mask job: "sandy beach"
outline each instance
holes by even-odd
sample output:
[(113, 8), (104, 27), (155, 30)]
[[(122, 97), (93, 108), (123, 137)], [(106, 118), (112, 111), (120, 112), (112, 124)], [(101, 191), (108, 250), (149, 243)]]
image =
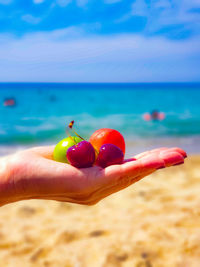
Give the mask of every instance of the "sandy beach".
[(200, 257), (200, 156), (189, 156), (184, 165), (173, 167), (159, 171), (128, 188), (111, 196), (94, 206), (90, 207), (51, 201), (30, 200), (4, 206), (0, 210), (0, 266), (7, 267), (31, 267), (35, 266), (42, 267), (137, 267), (199, 267)]

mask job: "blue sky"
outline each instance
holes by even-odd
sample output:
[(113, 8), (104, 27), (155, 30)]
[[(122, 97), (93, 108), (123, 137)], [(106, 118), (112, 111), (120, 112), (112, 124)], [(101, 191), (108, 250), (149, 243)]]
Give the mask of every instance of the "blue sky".
[(17, 0), (0, 0), (0, 81), (51, 82), (176, 82), (180, 81), (191, 82), (200, 81), (200, 0), (194, 0), (97, 0)]

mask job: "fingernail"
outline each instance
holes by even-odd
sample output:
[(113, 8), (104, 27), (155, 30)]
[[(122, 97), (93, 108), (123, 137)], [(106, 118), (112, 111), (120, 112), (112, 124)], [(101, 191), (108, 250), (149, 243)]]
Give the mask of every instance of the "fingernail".
[(172, 166), (174, 166), (181, 165), (185, 162), (179, 162), (181, 163), (177, 163)]

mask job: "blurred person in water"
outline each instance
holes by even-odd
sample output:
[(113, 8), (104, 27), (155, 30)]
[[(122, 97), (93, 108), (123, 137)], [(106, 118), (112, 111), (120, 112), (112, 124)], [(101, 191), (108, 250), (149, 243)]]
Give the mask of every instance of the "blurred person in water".
[(16, 105), (16, 101), (15, 98), (7, 98), (5, 99), (4, 100), (3, 105), (6, 106), (11, 106), (12, 107)]
[(143, 115), (143, 119), (146, 121), (161, 121), (165, 119), (165, 114), (162, 112), (157, 111), (159, 110), (152, 110), (151, 113), (146, 113)]

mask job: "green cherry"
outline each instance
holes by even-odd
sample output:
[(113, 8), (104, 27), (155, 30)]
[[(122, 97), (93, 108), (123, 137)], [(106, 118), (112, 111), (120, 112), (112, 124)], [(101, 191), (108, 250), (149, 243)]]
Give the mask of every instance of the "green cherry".
[(69, 163), (66, 156), (67, 151), (69, 147), (73, 146), (78, 143), (82, 141), (82, 139), (78, 137), (74, 136), (70, 136), (60, 141), (55, 147), (53, 154), (53, 159), (56, 161), (65, 163)]

